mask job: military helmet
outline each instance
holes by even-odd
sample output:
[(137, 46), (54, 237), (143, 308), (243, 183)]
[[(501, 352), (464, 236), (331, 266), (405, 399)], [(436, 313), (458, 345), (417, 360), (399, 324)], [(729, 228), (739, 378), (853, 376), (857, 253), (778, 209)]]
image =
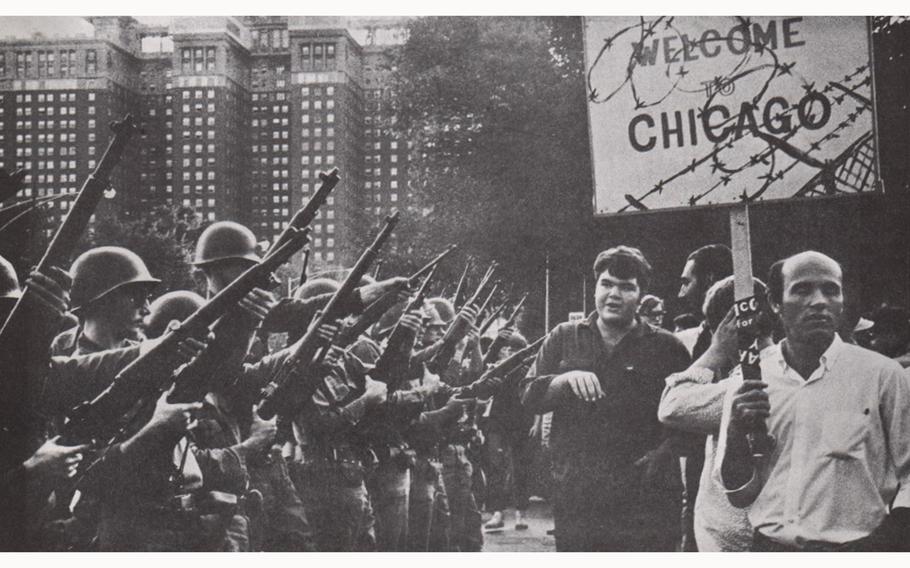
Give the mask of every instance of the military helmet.
[(439, 317), (443, 320), (443, 324), (451, 323), (455, 317), (455, 310), (451, 301), (447, 299), (439, 297), (431, 298), (426, 300), (426, 304), (434, 308)]
[(73, 310), (77, 310), (126, 285), (142, 284), (148, 286), (160, 283), (159, 279), (152, 277), (142, 259), (135, 253), (125, 248), (113, 246), (105, 246), (92, 249), (79, 256), (69, 270), (73, 280), (71, 292), (71, 305)]
[(337, 281), (326, 278), (316, 278), (307, 281), (296, 289), (294, 294), (294, 298), (300, 300), (306, 299), (328, 293), (334, 293), (342, 286)]
[(16, 272), (12, 264), (4, 257), (0, 256), (0, 298), (10, 298), (15, 299), (21, 297), (21, 292)]
[(207, 227), (200, 236), (197, 242), (193, 265), (202, 266), (222, 260), (243, 259), (258, 263), (261, 259), (256, 253), (257, 243), (254, 235), (250, 229), (238, 223), (230, 221), (219, 221)]
[(181, 290), (169, 292), (159, 297), (152, 302), (149, 309), (150, 313), (146, 321), (146, 337), (151, 338), (162, 336), (170, 322), (174, 320), (183, 321), (206, 303), (205, 299), (194, 292)]

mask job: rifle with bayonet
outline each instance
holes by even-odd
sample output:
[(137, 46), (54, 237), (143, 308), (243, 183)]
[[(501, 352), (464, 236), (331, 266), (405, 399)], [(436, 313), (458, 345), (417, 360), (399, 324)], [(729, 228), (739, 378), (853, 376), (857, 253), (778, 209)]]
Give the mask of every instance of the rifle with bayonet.
[(457, 390), (458, 398), (487, 398), (494, 395), (514, 383), (506, 379), (515, 377), (510, 377), (515, 370), (521, 368), (524, 364), (532, 362), (546, 337), (542, 337), (487, 369), (476, 381)]
[[(487, 351), (484, 355), (483, 362), (485, 365), (490, 363), (498, 357), (500, 351), (505, 343), (505, 339), (498, 335), (497, 336), (490, 345)], [(510, 328), (514, 323), (529, 294), (526, 293), (517, 304), (510, 315), (503, 324), (502, 329)]]
[(495, 309), (490, 314), (479, 327), (479, 334), (482, 338), (486, 332), (490, 327), (495, 320), (499, 317), (506, 307), (505, 303), (501, 304)]
[[(164, 336), (155, 342), (151, 348), (121, 370), (110, 385), (91, 401), (79, 405), (69, 413), (61, 435), (68, 445), (80, 444), (99, 439), (108, 439), (118, 434), (123, 426), (121, 419), (132, 408), (150, 399), (155, 400), (174, 383), (174, 371), (185, 363), (177, 345), (189, 338), (204, 339), (213, 324), (230, 310), (253, 289), (269, 281), (273, 273), (307, 242), (308, 229), (300, 231), (294, 229), (284, 244), (252, 266), (180, 324), (170, 326)], [(192, 385), (196, 387), (192, 394), (200, 398), (209, 390), (207, 386)], [(182, 385), (179, 397), (185, 401), (190, 385)]]
[[(213, 330), (214, 338), (204, 352), (189, 365), (181, 370), (176, 381), (177, 386), (171, 398), (178, 402), (190, 402), (201, 399), (207, 391), (205, 387), (216, 387), (219, 379), (226, 379), (225, 375), (236, 378), (232, 366), (241, 362), (241, 357), (234, 357), (241, 353), (246, 354), (252, 344), (257, 322), (241, 309), (235, 307), (215, 324)], [(308, 227), (339, 181), (338, 168), (334, 168), (328, 173), (320, 173), (321, 185), (303, 208), (298, 211), (267, 252), (266, 256), (277, 250), (303, 230), (309, 231)], [(301, 273), (301, 285), (306, 281), (306, 274), (309, 262), (310, 251), (308, 247), (303, 253), (303, 265)], [(261, 283), (259, 287), (268, 289), (272, 283), (271, 279)]]
[(455, 310), (458, 310), (463, 304), (466, 298), (467, 288), (467, 278), (471, 265), (471, 261), (469, 259), (458, 281), (452, 302)]
[(320, 328), (324, 325), (335, 321), (342, 316), (342, 308), (369, 269), (384, 244), (388, 239), (398, 220), (397, 212), (385, 220), (385, 225), (368, 248), (362, 254), (341, 285), (323, 309), (316, 316), (307, 331), (262, 391), (257, 411), (260, 417), (267, 420), (278, 414), (287, 416), (295, 410), (296, 406), (311, 396), (317, 386), (316, 381), (308, 380), (307, 373), (321, 362), (333, 345), (320, 336)]
[[(431, 373), (440, 374), (448, 365), (454, 355), (458, 342), (468, 333), (469, 322), (456, 314), (455, 318), (447, 329), (436, 350), (427, 362), (427, 368)], [(491, 279), (496, 267), (495, 261), (488, 269), (472, 296), (466, 301), (462, 309), (469, 307), (476, 307), (481, 296)]]
[(309, 226), (315, 218), (319, 209), (326, 201), (330, 193), (340, 181), (339, 172), (338, 168), (334, 168), (327, 173), (320, 171), (319, 176), (321, 181), (321, 185), (303, 208), (296, 213), (289, 222), (288, 225), (275, 241), (269, 251), (271, 252), (284, 243), (290, 236), (292, 230), (301, 230)]
[[(83, 184), (67, 215), (34, 270), (48, 275), (51, 267), (64, 267), (68, 265), (71, 257), (100, 201), (109, 184), (110, 174), (121, 158), (130, 139), (138, 130), (131, 114), (121, 121), (110, 124), (114, 134), (96, 167)], [(0, 367), (3, 371), (3, 398), (7, 401), (27, 401), (24, 396), (25, 380), (21, 377), (30, 361), (23, 365), (22, 358), (26, 353), (45, 353), (51, 342), (56, 331), (57, 316), (42, 308), (27, 284), (0, 330)]]
[[(406, 373), (404, 367), (407, 367), (409, 355), (415, 339), (411, 330), (404, 326), (399, 318), (388, 338), (384, 349), (375, 363), (373, 378), (386, 383), (389, 391), (395, 390)], [(402, 313), (402, 317), (422, 306), (428, 293), (430, 285), (435, 275), (436, 267), (434, 267), (414, 296), (410, 300)], [(402, 364), (395, 364), (400, 360)]]
[(431, 280), (438, 264), (447, 256), (456, 249), (458, 245), (452, 245), (427, 264), (403, 281), (401, 285), (394, 286), (379, 298), (366, 307), (360, 315), (347, 318), (332, 343), (338, 347), (346, 347), (354, 342), (360, 335), (364, 333), (398, 302), (398, 297), (402, 290), (411, 290), (425, 273), (430, 270), (430, 275), (425, 282)]

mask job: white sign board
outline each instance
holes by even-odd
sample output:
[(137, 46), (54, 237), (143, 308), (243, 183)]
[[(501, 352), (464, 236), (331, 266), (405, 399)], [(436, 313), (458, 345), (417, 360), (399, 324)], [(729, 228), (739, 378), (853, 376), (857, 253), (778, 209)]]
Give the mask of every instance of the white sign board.
[(595, 215), (796, 197), (858, 193), (878, 189), (868, 25), (864, 17), (724, 17), (585, 17), (585, 57), (590, 135), (595, 187)]

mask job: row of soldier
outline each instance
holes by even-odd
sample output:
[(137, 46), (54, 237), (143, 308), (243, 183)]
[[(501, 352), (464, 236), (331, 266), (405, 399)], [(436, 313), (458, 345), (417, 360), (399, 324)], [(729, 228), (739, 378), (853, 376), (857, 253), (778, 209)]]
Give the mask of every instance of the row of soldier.
[[(476, 393), (502, 389), (506, 376), (481, 375), (485, 365), (480, 343), (478, 293), (457, 309), (445, 297), (413, 302), (417, 287), (404, 276), (373, 283), (366, 275), (342, 307), (347, 321), (363, 316), (367, 307), (383, 299), (386, 309), (371, 311), (371, 324), (346, 347), (335, 346), (319, 365), (308, 369), (308, 381), (322, 384), (292, 413), (264, 421), (257, 412), (256, 401), (342, 284), (324, 277), (307, 281), (280, 302), (271, 291), (255, 287), (238, 303), (239, 313), (223, 317), (206, 337), (183, 339), (179, 346), (187, 370), (204, 359), (211, 387), (202, 397), (178, 396), (179, 381), (141, 411), (99, 456), (97, 445), (67, 446), (58, 436), (76, 406), (99, 396), (121, 370), (148, 351), (177, 324), (199, 310), (208, 300), (190, 291), (172, 291), (149, 301), (159, 283), (138, 255), (122, 247), (99, 247), (81, 254), (66, 273), (59, 268), (31, 274), (27, 285), (56, 325), (53, 333), (28, 331), (28, 336), (54, 337), (49, 345), (30, 346), (27, 399), (16, 402), (31, 411), (27, 432), (37, 450), (21, 463), (4, 464), (4, 540), (7, 548), (58, 550), (418, 550), (481, 550), (480, 514), (472, 492), (472, 467), (465, 450), (477, 431), (473, 412)], [(193, 265), (204, 274), (210, 299), (261, 261), (252, 231), (232, 221), (210, 225), (199, 238)], [(486, 363), (495, 363), (528, 343), (509, 327), (486, 353)], [(288, 347), (268, 354), (267, 337), (275, 333), (288, 334)], [(329, 343), (341, 331), (336, 320), (315, 331)], [(390, 354), (381, 343), (397, 330), (404, 339)], [(509, 368), (512, 389), (526, 364), (527, 355)], [(8, 297), (16, 297), (14, 275)], [(75, 476), (79, 485), (64, 482)]]

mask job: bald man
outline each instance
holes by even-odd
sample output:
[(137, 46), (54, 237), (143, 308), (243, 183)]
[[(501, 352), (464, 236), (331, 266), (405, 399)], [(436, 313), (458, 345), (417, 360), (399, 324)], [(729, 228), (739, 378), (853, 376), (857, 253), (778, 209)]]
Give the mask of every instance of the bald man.
[[(752, 505), (747, 516), (754, 530), (753, 551), (860, 551), (905, 550), (910, 544), (910, 388), (898, 363), (872, 351), (843, 342), (837, 334), (844, 312), (843, 270), (835, 260), (810, 250), (773, 264), (768, 281), (770, 307), (780, 319), (786, 334), (784, 341), (761, 351), (761, 381), (742, 381), (742, 376), (732, 377), (725, 401), (715, 471), (734, 506)], [(769, 456), (753, 459), (746, 436), (764, 420), (775, 443)]]

